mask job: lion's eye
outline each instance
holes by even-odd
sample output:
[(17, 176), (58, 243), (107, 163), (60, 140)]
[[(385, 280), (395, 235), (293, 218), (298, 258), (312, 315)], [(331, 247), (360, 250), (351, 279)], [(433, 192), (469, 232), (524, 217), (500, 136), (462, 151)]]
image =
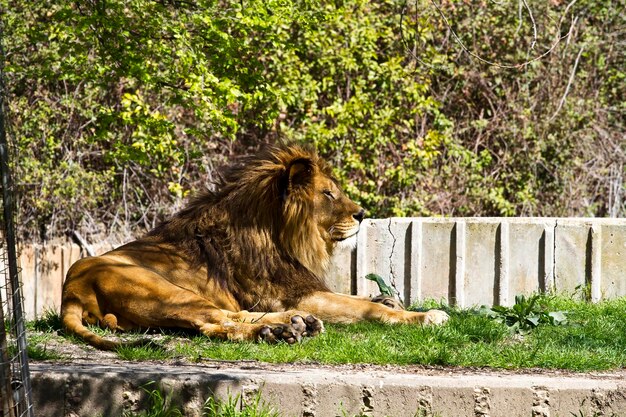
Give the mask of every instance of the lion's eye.
[(324, 190), (323, 193), (326, 196), (330, 199), (333, 200), (335, 199), (335, 196), (333, 194), (330, 190)]

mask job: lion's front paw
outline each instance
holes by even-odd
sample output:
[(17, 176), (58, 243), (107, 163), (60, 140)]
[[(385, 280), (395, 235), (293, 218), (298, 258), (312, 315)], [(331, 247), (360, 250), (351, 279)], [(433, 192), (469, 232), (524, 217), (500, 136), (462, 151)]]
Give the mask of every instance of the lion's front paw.
[(446, 312), (439, 310), (430, 310), (425, 313), (424, 322), (422, 322), (426, 325), (439, 325), (443, 324), (449, 320), (449, 316)]
[(273, 342), (284, 341), (291, 344), (301, 341), (302, 337), (309, 336), (315, 336), (324, 331), (323, 322), (310, 314), (305, 318), (299, 315), (294, 315), (291, 319), (291, 324), (268, 324), (262, 327), (259, 332), (259, 339), (269, 342)]
[(274, 343), (280, 341), (284, 341), (289, 344), (293, 344), (300, 341), (303, 333), (289, 324), (268, 324), (263, 326), (262, 326), (258, 333), (259, 339), (270, 343)]
[(302, 336), (307, 337), (312, 337), (324, 332), (323, 322), (314, 316), (309, 314), (307, 314), (304, 318), (303, 315), (298, 314), (291, 317), (291, 324)]
[(324, 332), (325, 331), (323, 323), (321, 320), (312, 315), (308, 315), (304, 320), (307, 329), (303, 332), (303, 336), (308, 336), (312, 337)]

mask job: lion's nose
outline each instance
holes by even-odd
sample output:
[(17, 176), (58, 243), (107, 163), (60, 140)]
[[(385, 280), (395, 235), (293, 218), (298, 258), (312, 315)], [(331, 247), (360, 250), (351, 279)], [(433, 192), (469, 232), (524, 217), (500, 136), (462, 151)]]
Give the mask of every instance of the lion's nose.
[(366, 210), (362, 209), (357, 213), (353, 214), (353, 218), (359, 222), (360, 223), (362, 222), (365, 216), (365, 211)]

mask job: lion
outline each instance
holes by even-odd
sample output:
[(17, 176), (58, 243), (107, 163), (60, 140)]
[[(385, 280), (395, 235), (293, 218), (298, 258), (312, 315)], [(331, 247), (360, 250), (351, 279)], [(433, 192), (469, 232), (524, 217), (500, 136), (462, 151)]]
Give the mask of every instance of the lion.
[(98, 325), (116, 332), (162, 328), (192, 329), (212, 338), (235, 341), (299, 342), (305, 336), (313, 337), (324, 331), (324, 323), (352, 323), (360, 321), (376, 321), (393, 323), (442, 324), (449, 318), (444, 311), (411, 312), (401, 309), (387, 298), (373, 301), (368, 298), (332, 292), (323, 279), (334, 247), (354, 240), (365, 214), (364, 210), (344, 194), (332, 174), (330, 166), (311, 149), (293, 144), (270, 145), (256, 155), (244, 158), (222, 170), (213, 190), (204, 191), (192, 199), (185, 208), (142, 237), (99, 256), (79, 259), (68, 271), (62, 293), (61, 319), (67, 333), (76, 335), (95, 347), (104, 350), (113, 350), (123, 345), (123, 341), (106, 339), (94, 333), (85, 325)]

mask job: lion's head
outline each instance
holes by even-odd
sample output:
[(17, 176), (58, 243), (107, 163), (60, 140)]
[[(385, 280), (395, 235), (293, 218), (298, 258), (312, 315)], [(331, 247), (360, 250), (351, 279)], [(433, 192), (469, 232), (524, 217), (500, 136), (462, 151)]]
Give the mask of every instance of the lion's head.
[(273, 149), (273, 153), (284, 168), (281, 177), (281, 182), (283, 224), (280, 233), (280, 240), (283, 246), (297, 259), (310, 270), (320, 277), (327, 266), (332, 251), (337, 243), (356, 236), (364, 216), (364, 210), (348, 198), (340, 188), (328, 165), (314, 153), (297, 147)]
[[(245, 263), (262, 266), (262, 271), (247, 271), (260, 276), (289, 262), (296, 261), (321, 279), (328, 264), (332, 251), (336, 244), (355, 236), (364, 217), (364, 210), (346, 196), (340, 188), (329, 167), (314, 151), (295, 145), (269, 146), (256, 155), (243, 158), (222, 170), (213, 190), (200, 195), (170, 221), (152, 233), (169, 235), (167, 240), (186, 240), (200, 262), (212, 265), (222, 265), (217, 272)], [(203, 242), (199, 247), (188, 240), (190, 235)]]

